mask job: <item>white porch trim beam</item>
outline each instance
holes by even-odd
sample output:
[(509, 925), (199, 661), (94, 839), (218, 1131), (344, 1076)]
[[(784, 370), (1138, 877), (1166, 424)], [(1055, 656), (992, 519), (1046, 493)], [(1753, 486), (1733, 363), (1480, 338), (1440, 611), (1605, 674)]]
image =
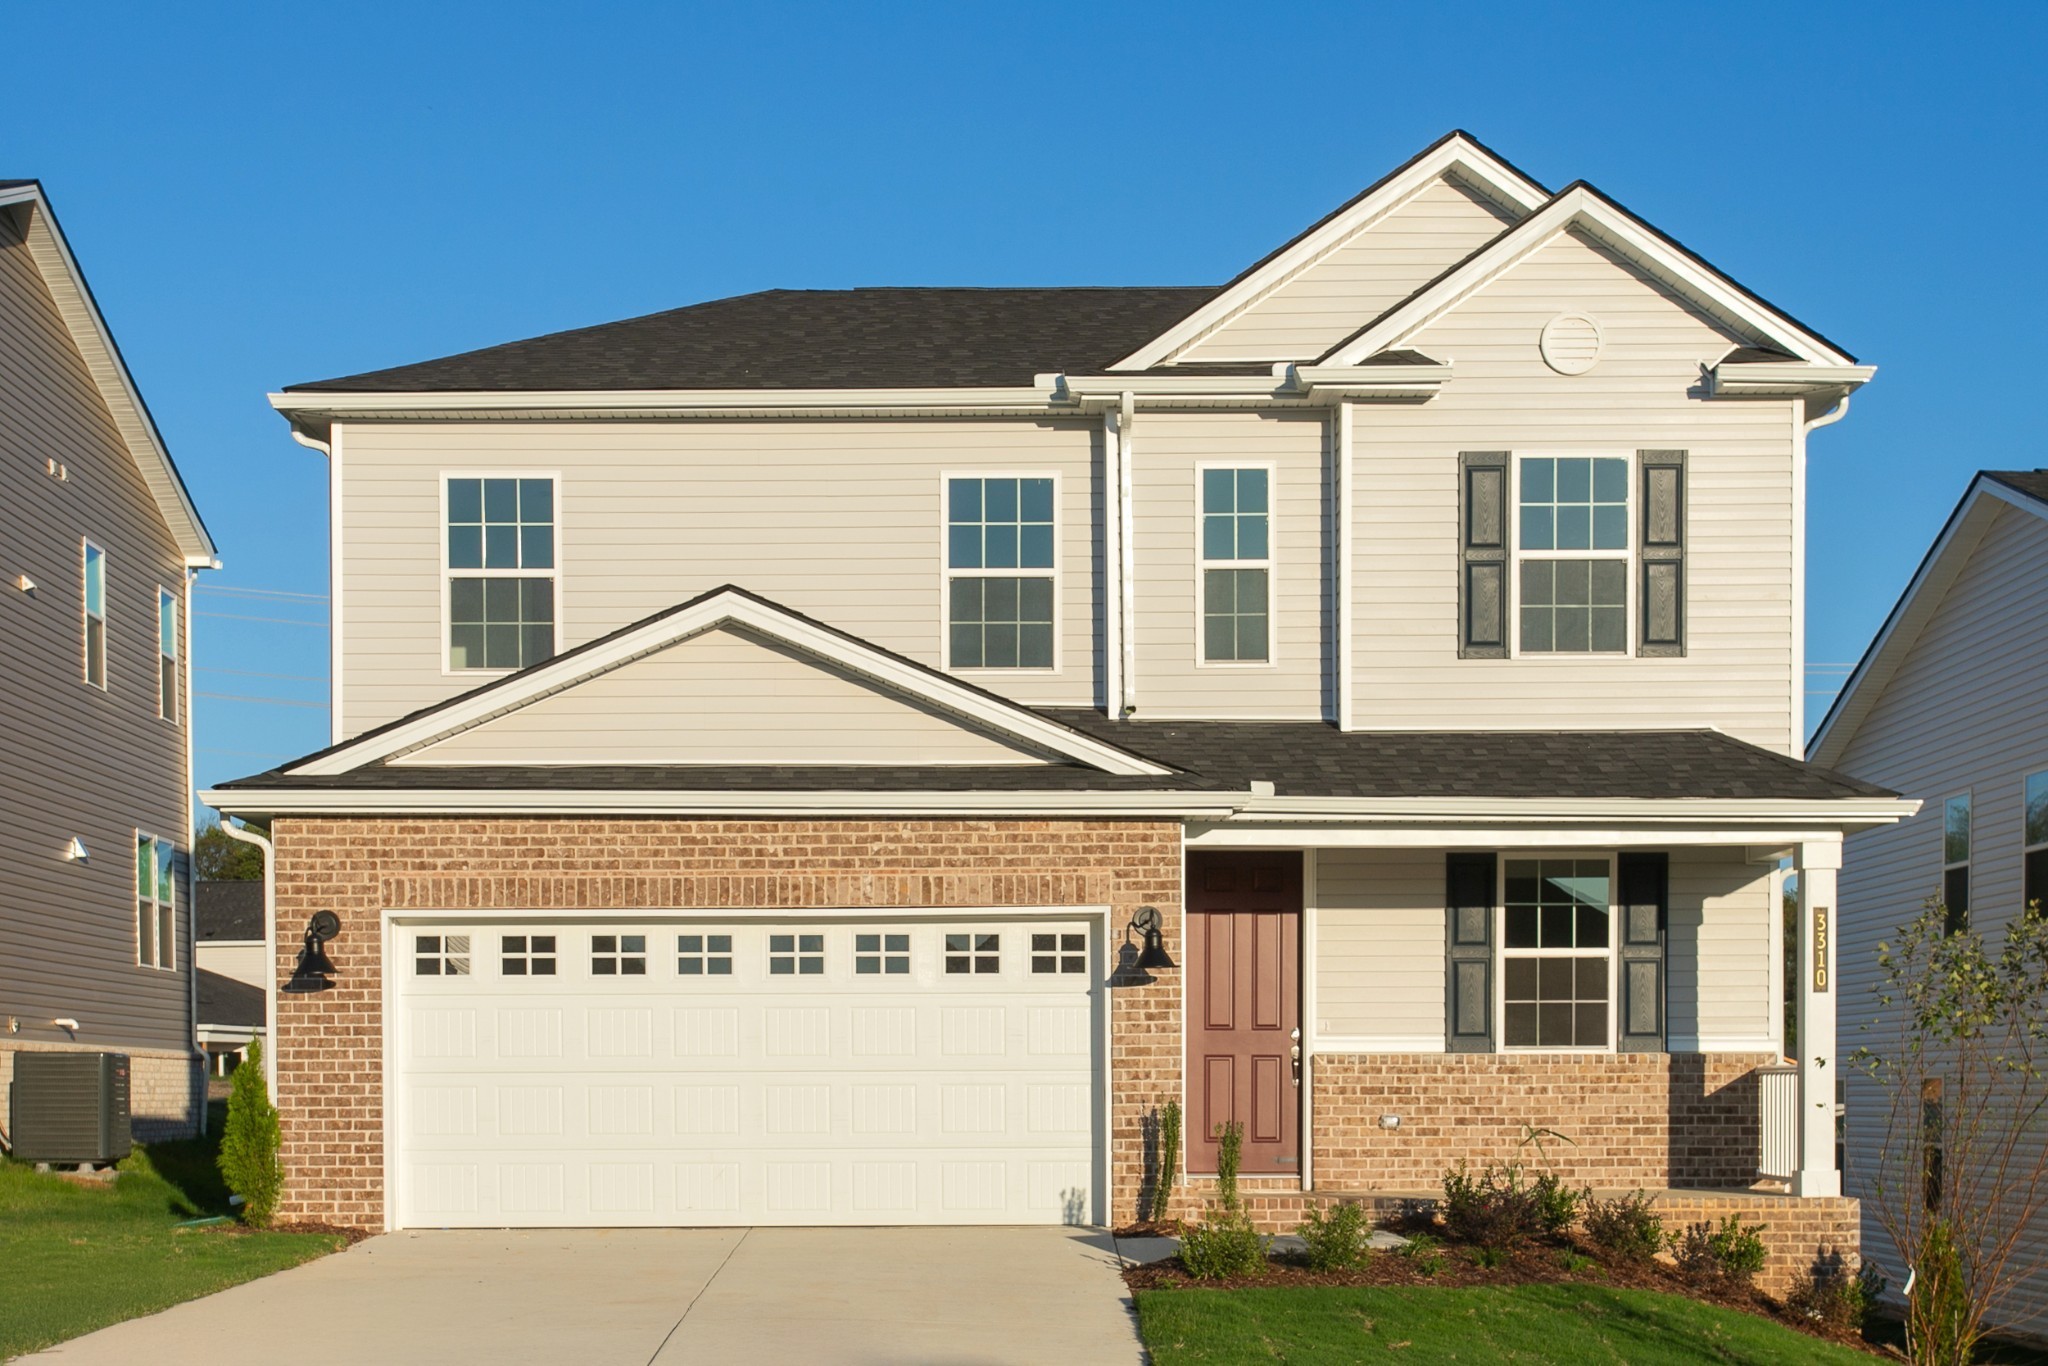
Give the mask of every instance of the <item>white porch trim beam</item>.
[(1800, 1109), (1797, 1169), (1792, 1178), (1792, 1194), (1804, 1197), (1841, 1195), (1841, 1178), (1836, 1166), (1837, 996), (1836, 905), (1837, 876), (1842, 863), (1842, 843), (1839, 838), (1804, 840), (1795, 852), (1794, 867), (1798, 877), (1798, 976), (1794, 986)]

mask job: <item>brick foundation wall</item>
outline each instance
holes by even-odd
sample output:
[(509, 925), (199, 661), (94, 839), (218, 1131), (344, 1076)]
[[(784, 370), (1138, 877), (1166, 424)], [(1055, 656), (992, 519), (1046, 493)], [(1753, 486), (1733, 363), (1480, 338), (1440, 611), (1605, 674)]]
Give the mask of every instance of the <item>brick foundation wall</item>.
[[(1107, 905), (1117, 927), (1142, 903), (1161, 909), (1169, 952), (1180, 957), (1181, 832), (1178, 823), (1153, 821), (740, 821), (648, 819), (466, 819), (282, 818), (275, 823), (279, 975), (289, 975), (305, 922), (318, 909), (338, 912), (344, 931), (328, 948), (340, 971), (333, 991), (279, 998), (277, 1070), (287, 1188), (279, 1217), (374, 1229), (384, 1224), (380, 916), (384, 910), (706, 909), (723, 907), (852, 908)], [(1158, 1101), (1180, 1093), (1179, 974), (1169, 971), (1113, 991), (1111, 1217), (1121, 1222), (1137, 1205), (1146, 1152), (1140, 1124)]]
[(24, 1051), (124, 1052), (130, 1059), (130, 1099), (131, 1133), (136, 1141), (149, 1142), (189, 1137), (197, 1132), (203, 1106), (204, 1060), (196, 1051), (184, 1052), (166, 1050), (42, 1043), (11, 1042), (0, 1045), (0, 1120), (11, 1114), (14, 1054)]

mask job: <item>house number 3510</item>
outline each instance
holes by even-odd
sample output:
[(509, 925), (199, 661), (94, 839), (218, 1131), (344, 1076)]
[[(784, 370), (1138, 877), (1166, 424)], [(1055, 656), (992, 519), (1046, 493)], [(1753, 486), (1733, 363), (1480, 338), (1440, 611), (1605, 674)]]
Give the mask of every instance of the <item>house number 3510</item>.
[(1829, 938), (1829, 908), (1817, 905), (1813, 911), (1813, 951), (1812, 990), (1817, 993), (1829, 992), (1828, 956)]

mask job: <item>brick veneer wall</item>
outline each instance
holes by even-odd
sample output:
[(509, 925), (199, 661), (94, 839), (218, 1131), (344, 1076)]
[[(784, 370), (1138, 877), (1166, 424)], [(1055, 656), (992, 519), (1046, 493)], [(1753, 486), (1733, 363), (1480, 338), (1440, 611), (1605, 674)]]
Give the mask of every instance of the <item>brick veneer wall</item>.
[[(750, 821), (601, 818), (383, 819), (289, 817), (274, 825), (280, 977), (291, 972), (302, 928), (315, 910), (335, 910), (343, 920), (342, 936), (328, 947), (340, 971), (333, 991), (279, 998), (277, 1073), (287, 1187), (279, 1217), (374, 1229), (384, 1224), (380, 916), (384, 910), (670, 909), (1108, 905), (1117, 927), (1142, 903), (1161, 909), (1169, 951), (1180, 956), (1181, 831), (1177, 823), (1152, 821)], [(1141, 1125), (1158, 1100), (1178, 1094), (1181, 1068), (1178, 973), (1158, 972), (1145, 984), (1115, 988), (1111, 1118), (1112, 1218), (1120, 1220), (1136, 1207), (1146, 1160)]]
[(204, 1086), (204, 1059), (198, 1052), (124, 1047), (112, 1044), (94, 1047), (54, 1043), (12, 1042), (0, 1047), (0, 1118), (10, 1114), (14, 1055), (22, 1051), (73, 1051), (126, 1053), (130, 1060), (130, 1100), (131, 1132), (136, 1141), (149, 1142), (190, 1137), (198, 1130)]

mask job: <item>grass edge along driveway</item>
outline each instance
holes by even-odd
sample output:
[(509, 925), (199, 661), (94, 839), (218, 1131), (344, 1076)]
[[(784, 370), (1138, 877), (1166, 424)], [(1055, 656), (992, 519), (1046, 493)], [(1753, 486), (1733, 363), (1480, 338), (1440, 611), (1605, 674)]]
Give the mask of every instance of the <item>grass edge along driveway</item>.
[(1245, 1362), (1344, 1363), (1383, 1358), (1404, 1362), (1626, 1363), (1630, 1366), (1694, 1366), (1699, 1363), (1770, 1363), (1855, 1366), (1871, 1357), (1804, 1335), (1766, 1319), (1668, 1294), (1583, 1284), (1473, 1288), (1399, 1287), (1140, 1290), (1136, 1296), (1143, 1336), (1157, 1366)]
[[(0, 1361), (303, 1263), (343, 1246), (345, 1240), (328, 1234), (245, 1232), (223, 1225), (177, 1228), (181, 1220), (225, 1211), (227, 1194), (211, 1166), (213, 1142), (197, 1139), (133, 1150), (111, 1184), (85, 1183), (36, 1172), (30, 1165), (0, 1160)], [(224, 1360), (236, 1354), (231, 1325), (222, 1326)]]

